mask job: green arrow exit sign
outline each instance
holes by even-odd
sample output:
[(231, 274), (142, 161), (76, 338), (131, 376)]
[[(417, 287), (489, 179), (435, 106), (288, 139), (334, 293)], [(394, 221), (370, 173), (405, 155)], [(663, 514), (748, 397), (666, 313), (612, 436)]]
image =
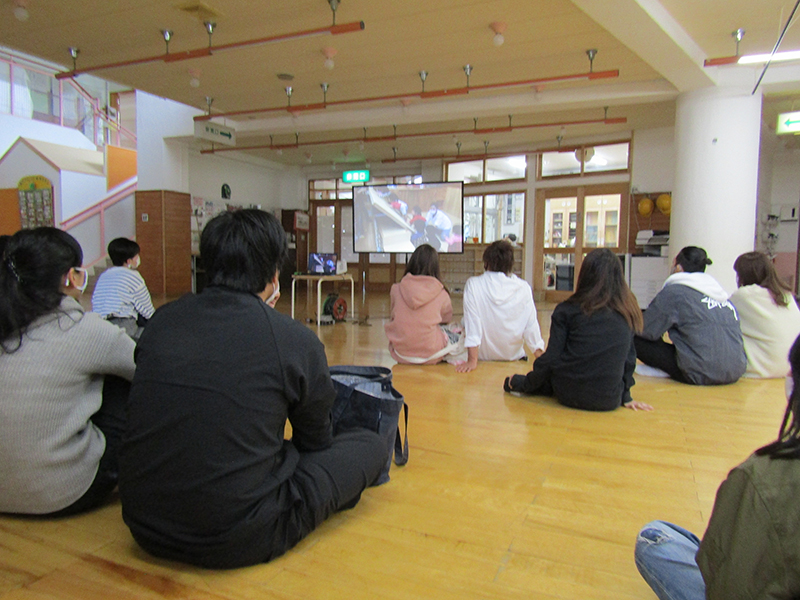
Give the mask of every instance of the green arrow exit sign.
[(370, 170), (357, 170), (355, 171), (347, 171), (343, 172), (343, 179), (344, 183), (365, 183), (369, 181), (370, 175)]
[(792, 112), (788, 113), (783, 113), (778, 116), (776, 131), (777, 134), (795, 134), (800, 133), (800, 112)]

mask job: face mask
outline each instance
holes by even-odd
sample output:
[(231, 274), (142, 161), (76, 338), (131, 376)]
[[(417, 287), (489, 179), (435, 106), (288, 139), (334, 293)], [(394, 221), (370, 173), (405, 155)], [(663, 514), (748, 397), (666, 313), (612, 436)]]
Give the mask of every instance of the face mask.
[(76, 288), (79, 292), (83, 293), (86, 289), (88, 285), (88, 271), (83, 268), (78, 267), (74, 269), (79, 272), (83, 273), (83, 282), (80, 286)]
[(139, 255), (138, 255), (134, 258), (134, 262), (128, 264), (128, 268), (134, 270), (138, 269), (141, 263), (141, 260)]
[(278, 281), (276, 285), (272, 294), (266, 301), (267, 305), (273, 302), (276, 298), (280, 292), (280, 284)]
[(790, 399), (793, 392), (793, 377), (790, 375), (785, 378), (785, 391), (787, 400)]

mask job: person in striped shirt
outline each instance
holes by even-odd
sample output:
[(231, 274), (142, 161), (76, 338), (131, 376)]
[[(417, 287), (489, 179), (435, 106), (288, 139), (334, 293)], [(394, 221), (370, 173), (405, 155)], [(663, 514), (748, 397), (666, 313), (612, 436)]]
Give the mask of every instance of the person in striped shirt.
[(116, 238), (108, 244), (108, 254), (114, 266), (103, 272), (97, 281), (92, 298), (92, 310), (107, 320), (122, 328), (134, 339), (138, 339), (143, 327), (155, 311), (149, 291), (143, 278), (136, 270), (140, 264), (140, 247), (135, 241), (124, 238)]

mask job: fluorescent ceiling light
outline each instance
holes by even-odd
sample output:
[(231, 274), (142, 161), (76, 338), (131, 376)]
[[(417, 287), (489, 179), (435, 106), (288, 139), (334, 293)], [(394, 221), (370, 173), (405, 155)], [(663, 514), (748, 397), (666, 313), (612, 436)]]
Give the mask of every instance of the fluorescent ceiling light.
[(747, 55), (741, 56), (738, 61), (738, 64), (763, 64), (769, 62), (774, 62), (794, 60), (800, 60), (800, 50), (796, 50), (794, 51), (777, 52), (772, 55), (768, 53), (763, 54)]

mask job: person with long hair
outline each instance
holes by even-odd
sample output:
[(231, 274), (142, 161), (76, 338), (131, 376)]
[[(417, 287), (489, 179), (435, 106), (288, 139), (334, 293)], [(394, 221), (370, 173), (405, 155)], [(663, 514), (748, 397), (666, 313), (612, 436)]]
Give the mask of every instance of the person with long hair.
[(664, 521), (653, 521), (642, 528), (637, 537), (635, 559), (638, 570), (661, 600), (683, 599), (688, 600), (800, 599), (800, 511), (797, 500), (800, 495), (800, 336), (793, 344), (789, 353), (791, 376), (787, 378), (787, 405), (777, 440), (755, 451), (745, 462), (732, 469), (718, 490), (713, 510), (703, 539), (680, 527)]
[(402, 280), (392, 286), (390, 293), (390, 319), (385, 325), (391, 355), (398, 363), (415, 364), (435, 364), (446, 359), (448, 355), (457, 351), (461, 337), (458, 329), (449, 324), (453, 316), (450, 294), (441, 280), (438, 253), (431, 245), (423, 244), (417, 248), (408, 260)]
[(85, 313), (78, 300), (87, 283), (87, 271), (81, 267), (84, 253), (76, 240), (69, 233), (50, 227), (22, 230), (0, 242), (0, 440), (0, 512), (60, 516), (86, 511), (102, 503), (116, 487), (118, 453), (124, 428), (128, 385), (134, 374), (134, 343), (122, 330), (92, 313)]
[[(207, 223), (199, 240), (208, 283), (200, 294), (189, 294), (158, 309), (143, 331), (137, 349), (137, 370), (131, 390), (129, 421), (121, 455), (119, 487), (123, 518), (137, 543), (155, 556), (213, 568), (232, 568), (266, 562), (288, 551), (334, 512), (356, 506), (364, 489), (376, 481), (387, 462), (387, 448), (376, 432), (358, 428), (333, 435), (331, 413), (336, 396), (323, 345), (314, 332), (273, 308), (279, 297), (279, 269), (288, 254), (286, 235), (277, 217), (255, 208), (221, 213)], [(291, 425), (291, 440), (284, 439), (287, 419)]]
[(543, 352), (544, 346), (530, 284), (512, 273), (514, 262), (514, 248), (507, 239), (493, 241), (483, 252), (484, 274), (467, 279), (463, 301), (465, 342), (467, 359), (456, 363), (456, 372), (468, 373), (478, 367), (478, 361), (510, 361), (527, 359), (526, 344), (536, 358)]
[(633, 376), (636, 360), (632, 336), (642, 328), (642, 315), (635, 297), (625, 282), (619, 257), (607, 249), (596, 249), (588, 254), (582, 263), (575, 292), (565, 301), (557, 305), (552, 314), (549, 342), (545, 351), (533, 364), (533, 370), (526, 375), (515, 375), (505, 379), (504, 391), (536, 395), (555, 396), (560, 403), (571, 408), (598, 411), (610, 411), (622, 406), (633, 409), (652, 410), (650, 406), (632, 399), (630, 391), (635, 382)]
[[(672, 273), (644, 312), (644, 328), (634, 339), (637, 356), (644, 364), (680, 382), (698, 385), (712, 385), (734, 383), (744, 374), (747, 364), (737, 310), (728, 299), (728, 294), (714, 278), (705, 272), (706, 266), (713, 263), (703, 248), (688, 246), (682, 249), (675, 258)], [(661, 338), (668, 332), (671, 344)]]
[(745, 352), (747, 357), (746, 377), (769, 378), (784, 377), (789, 370), (787, 356), (794, 339), (800, 334), (800, 312), (789, 287), (781, 281), (769, 257), (762, 252), (749, 252), (739, 256), (734, 263), (738, 288), (729, 298), (738, 311)]

